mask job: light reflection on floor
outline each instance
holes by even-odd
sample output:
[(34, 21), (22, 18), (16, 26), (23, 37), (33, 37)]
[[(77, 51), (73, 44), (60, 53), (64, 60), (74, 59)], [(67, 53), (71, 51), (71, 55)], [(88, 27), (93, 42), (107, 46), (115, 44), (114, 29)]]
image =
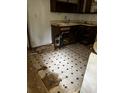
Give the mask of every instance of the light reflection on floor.
[(50, 89), (50, 93), (72, 93), (76, 91), (80, 90), (81, 85), (83, 80), (83, 78), (85, 71), (88, 59), (90, 52), (90, 50), (85, 46), (81, 44), (71, 44), (73, 45), (69, 45), (63, 48), (52, 52), (40, 54), (38, 54), (34, 56), (32, 55), (29, 60), (33, 63), (36, 68), (40, 68), (40, 64), (41, 65), (43, 64), (47, 66), (49, 71), (57, 73), (62, 80), (59, 85), (59, 86), (51, 90)]

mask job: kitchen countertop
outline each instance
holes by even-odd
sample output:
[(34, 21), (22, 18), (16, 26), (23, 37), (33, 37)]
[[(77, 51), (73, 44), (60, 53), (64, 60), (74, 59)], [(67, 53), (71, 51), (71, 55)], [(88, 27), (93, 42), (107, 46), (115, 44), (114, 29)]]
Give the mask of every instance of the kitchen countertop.
[(65, 26), (75, 26), (79, 25), (90, 26), (96, 26), (96, 22), (94, 21), (77, 21), (71, 20), (68, 22), (62, 20), (60, 21), (53, 21), (52, 20), (51, 25), (56, 26), (62, 27)]

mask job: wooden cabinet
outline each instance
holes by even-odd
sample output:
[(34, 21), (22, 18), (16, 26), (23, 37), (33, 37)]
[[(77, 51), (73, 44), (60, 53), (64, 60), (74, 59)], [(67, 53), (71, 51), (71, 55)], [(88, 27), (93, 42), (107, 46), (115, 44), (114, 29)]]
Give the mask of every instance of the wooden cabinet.
[(85, 14), (93, 13), (97, 13), (97, 2), (94, 0), (80, 0), (80, 11), (79, 9), (80, 13), (87, 13)]
[(97, 32), (97, 27), (95, 26), (86, 26), (82, 25), (84, 26), (79, 26), (79, 34), (78, 35), (79, 39), (78, 39), (80, 43), (82, 43), (86, 45), (91, 44), (93, 44), (95, 40)]
[(78, 10), (79, 6), (78, 8), (79, 4), (79, 0), (50, 0), (50, 6), (51, 12), (59, 12), (72, 13), (78, 13), (79, 11)]
[(60, 48), (65, 45), (73, 43), (77, 42), (76, 41), (75, 36), (75, 32), (76, 26), (56, 26), (52, 25), (52, 43), (54, 44), (55, 48), (59, 48), (58, 47)]
[(60, 48), (65, 45), (78, 42), (82, 43), (86, 45), (91, 44), (93, 44), (95, 40), (97, 31), (97, 27), (95, 26), (87, 26), (83, 25), (69, 26), (56, 26), (52, 25), (52, 43), (54, 44), (55, 48), (59, 48), (58, 47)]
[(72, 13), (96, 13), (96, 1), (94, 0), (50, 0), (50, 8), (51, 12), (57, 12)]
[(77, 4), (78, 2), (78, 0), (56, 0), (59, 1), (64, 2)]
[(86, 13), (90, 13), (92, 2), (94, 0), (85, 0), (84, 9), (85, 7), (84, 12)]

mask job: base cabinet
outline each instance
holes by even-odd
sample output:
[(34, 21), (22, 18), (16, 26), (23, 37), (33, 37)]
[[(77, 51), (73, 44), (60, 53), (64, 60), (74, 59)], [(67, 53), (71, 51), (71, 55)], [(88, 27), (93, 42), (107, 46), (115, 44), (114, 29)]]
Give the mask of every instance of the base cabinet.
[(62, 27), (58, 26), (53, 26), (52, 24), (52, 42), (54, 45), (55, 49), (58, 48), (60, 48), (66, 45), (79, 42), (80, 43), (82, 43), (86, 45), (93, 44), (95, 40), (97, 31), (96, 26), (82, 26), (84, 25), (80, 26), (60, 26)]
[(78, 35), (79, 39), (78, 39), (80, 43), (87, 44), (85, 45), (92, 44), (93, 44), (95, 40), (97, 32), (97, 27), (95, 26), (92, 27), (88, 26), (80, 26), (79, 29), (79, 34)]

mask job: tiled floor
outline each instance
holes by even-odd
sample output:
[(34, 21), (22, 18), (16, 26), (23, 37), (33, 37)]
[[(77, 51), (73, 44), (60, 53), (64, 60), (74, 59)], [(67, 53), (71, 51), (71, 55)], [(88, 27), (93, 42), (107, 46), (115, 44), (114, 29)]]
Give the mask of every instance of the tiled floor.
[(54, 89), (50, 90), (50, 93), (75, 93), (75, 92), (80, 90), (84, 75), (88, 59), (90, 52), (91, 52), (90, 49), (85, 46), (81, 44), (71, 44), (73, 45), (69, 45), (63, 48), (58, 50), (52, 51), (48, 53), (39, 54), (33, 55), (30, 56), (30, 60), (29, 58), (28, 60), (33, 63), (36, 68), (40, 68), (41, 67), (39, 66), (43, 64), (47, 66), (49, 71), (57, 73), (62, 80), (59, 85), (60, 86), (53, 88)]

